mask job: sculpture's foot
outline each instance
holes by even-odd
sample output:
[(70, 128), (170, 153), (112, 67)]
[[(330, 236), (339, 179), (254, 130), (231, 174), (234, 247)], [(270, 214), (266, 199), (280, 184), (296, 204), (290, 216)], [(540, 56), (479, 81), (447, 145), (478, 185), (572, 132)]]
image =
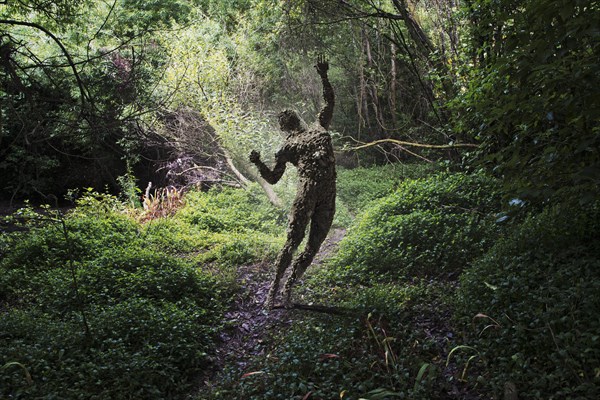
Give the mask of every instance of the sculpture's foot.
[(264, 304), (264, 306), (265, 310), (269, 311), (273, 310), (274, 306), (274, 300), (272, 299), (267, 299)]
[(291, 301), (291, 291), (287, 290), (285, 290), (282, 296), (283, 303), (282, 304), (285, 309), (289, 309), (293, 308), (293, 304)]
[(275, 292), (271, 290), (268, 294), (264, 305), (267, 310), (270, 311), (274, 308), (275, 302), (275, 297), (276, 293)]

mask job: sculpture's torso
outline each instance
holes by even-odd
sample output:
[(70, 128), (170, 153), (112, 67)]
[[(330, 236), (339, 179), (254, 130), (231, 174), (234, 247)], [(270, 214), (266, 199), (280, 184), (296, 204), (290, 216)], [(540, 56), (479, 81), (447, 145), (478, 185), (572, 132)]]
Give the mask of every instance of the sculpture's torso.
[(322, 196), (327, 197), (335, 193), (335, 183), (336, 177), (335, 162), (335, 158), (330, 135), (323, 128), (317, 127), (311, 127), (311, 129), (298, 133), (289, 136), (279, 153), (297, 168), (299, 179), (299, 190), (313, 192), (318, 192), (320, 198)]

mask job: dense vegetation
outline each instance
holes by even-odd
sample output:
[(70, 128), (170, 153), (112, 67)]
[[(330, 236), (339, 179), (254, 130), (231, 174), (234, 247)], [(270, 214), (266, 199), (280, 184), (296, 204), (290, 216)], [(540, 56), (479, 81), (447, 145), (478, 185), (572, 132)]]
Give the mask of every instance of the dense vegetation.
[[(95, 398), (179, 398), (210, 364), (208, 353), (213, 349), (224, 311), (234, 286), (231, 267), (273, 257), (281, 229), (270, 205), (248, 192), (230, 191), (221, 193), (190, 193), (186, 198), (186, 204), (174, 217), (150, 221), (142, 225), (131, 215), (126, 214), (122, 203), (110, 196), (90, 192), (79, 200), (76, 209), (65, 216), (48, 211), (40, 213), (25, 209), (18, 213), (24, 231), (2, 236), (0, 251), (0, 290), (3, 307), (11, 309), (0, 321), (2, 336), (1, 358), (11, 362), (0, 377), (2, 396), (60, 398), (78, 398), (82, 393)], [(33, 380), (33, 385), (27, 385), (18, 367), (25, 368)]]
[[(12, 213), (0, 222), (0, 398), (182, 399), (371, 399), (555, 399), (600, 397), (600, 271), (597, 235), (600, 218), (600, 6), (593, 0), (330, 0), (174, 0), (170, 1), (12, 0), (0, 2), (0, 199)], [(326, 312), (284, 311), (287, 321), (272, 320), (281, 328), (263, 332), (254, 357), (243, 363), (233, 363), (218, 350), (241, 295), (274, 259), (285, 238), (286, 217), (295, 193), (296, 172), (289, 170), (274, 188), (260, 179), (246, 158), (251, 149), (260, 150), (267, 163), (282, 141), (273, 116), (291, 106), (310, 123), (320, 107), (321, 85), (313, 67), (315, 57), (325, 54), (337, 101), (332, 128), (338, 166), (337, 235), (346, 234), (335, 251), (309, 271), (295, 294), (297, 302), (323, 306)], [(258, 275), (239, 275), (251, 268)]]

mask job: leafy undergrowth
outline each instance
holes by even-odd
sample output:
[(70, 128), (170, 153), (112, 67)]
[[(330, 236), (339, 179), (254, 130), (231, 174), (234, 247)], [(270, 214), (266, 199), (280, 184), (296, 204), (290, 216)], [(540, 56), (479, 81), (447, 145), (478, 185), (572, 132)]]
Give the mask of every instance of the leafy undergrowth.
[(269, 267), (283, 243), (286, 212), (272, 208), (255, 186), (245, 190), (225, 189), (190, 193), (160, 210), (161, 218), (148, 218), (149, 210), (132, 212), (111, 196), (88, 193), (66, 217), (48, 210), (38, 214), (28, 209), (19, 215), (25, 230), (0, 236), (0, 396), (10, 398), (168, 399), (173, 398), (262, 400), (266, 399), (470, 399), (511, 398), (534, 399), (597, 398), (600, 385), (599, 287), (598, 205), (581, 208), (566, 202), (539, 210), (515, 200), (517, 211), (501, 207), (498, 183), (487, 175), (440, 172), (430, 168), (407, 166), (390, 180), (391, 167), (340, 172), (338, 186), (344, 215), (336, 221), (340, 227), (356, 212), (356, 218), (335, 252), (329, 251), (344, 229), (337, 229), (293, 295), (297, 309), (266, 312), (262, 306), (269, 286)]
[(416, 278), (457, 278), (463, 267), (487, 249), (498, 233), (495, 214), (500, 207), (498, 184), (495, 180), (482, 174), (473, 175), (440, 173), (425, 179), (404, 181), (394, 192), (374, 202), (357, 220), (350, 230), (332, 264), (331, 274), (334, 279), (345, 282), (364, 283), (379, 281), (409, 281)]
[(206, 193), (189, 193), (186, 197), (187, 204), (172, 217), (155, 219), (142, 224), (114, 197), (90, 192), (79, 200), (77, 207), (65, 216), (49, 209), (38, 213), (30, 209), (21, 210), (16, 216), (23, 231), (0, 235), (0, 366), (0, 398), (37, 398), (156, 399), (181, 398), (209, 368), (225, 310), (235, 287), (234, 277), (236, 265), (272, 259), (279, 245), (282, 228), (279, 215), (252, 190), (246, 191), (225, 190)]
[(271, 335), (267, 352), (260, 356), (240, 374), (236, 368), (231, 368), (222, 375), (220, 387), (214, 390), (208, 399), (323, 399), (445, 398), (445, 393), (462, 390), (460, 386), (446, 380), (441, 367), (445, 361), (441, 358), (446, 338), (453, 335), (448, 328), (448, 310), (441, 305), (446, 304), (444, 286), (420, 284), (403, 288), (392, 286), (366, 289), (344, 302), (333, 303), (336, 310), (346, 310), (344, 315), (310, 313), (305, 311), (295, 311), (290, 314), (292, 324), (280, 333)]
[(558, 205), (539, 211), (514, 200), (521, 215), (516, 219), (508, 204), (501, 213), (499, 187), (493, 179), (480, 174), (441, 174), (418, 180), (404, 180), (385, 195), (376, 195), (357, 219), (335, 255), (308, 272), (303, 284), (296, 289), (296, 302), (310, 306), (288, 312), (287, 324), (264, 340), (263, 350), (241, 369), (234, 366), (225, 369), (210, 392), (199, 399), (468, 399), (519, 398), (528, 399), (597, 398), (600, 385), (599, 286), (598, 207), (581, 208)]
[(517, 391), (520, 399), (561, 399), (566, 398), (591, 399), (600, 397), (600, 320), (597, 315), (600, 308), (600, 244), (597, 240), (600, 220), (600, 205), (589, 205), (583, 210), (578, 204), (571, 207), (559, 205), (531, 215), (510, 234), (499, 240), (489, 252), (466, 270), (461, 279), (461, 287), (456, 300), (457, 325), (464, 327), (465, 333), (466, 357), (472, 357), (478, 368), (467, 376), (475, 384), (479, 384), (498, 397), (510, 386)]
[(346, 169), (342, 168), (338, 168), (338, 185), (337, 189), (338, 197), (341, 203), (346, 206), (350, 213), (355, 215), (366, 209), (374, 199), (376, 200), (391, 194), (404, 180), (421, 178), (427, 176), (436, 171), (442, 169), (441, 165), (435, 164), (386, 164), (388, 165), (363, 168)]
[[(369, 205), (340, 244), (339, 251), (322, 265), (309, 271), (303, 284), (297, 288), (296, 302), (316, 306), (312, 311), (325, 311), (321, 314), (309, 311), (290, 311), (291, 325), (278, 333), (271, 334), (266, 342), (264, 351), (242, 370), (234, 366), (226, 369), (211, 392), (198, 398), (227, 399), (301, 399), (478, 398), (474, 391), (468, 392), (454, 360), (446, 364), (450, 350), (456, 342), (451, 322), (451, 304), (456, 282), (448, 279), (448, 272), (452, 267), (455, 279), (464, 266), (484, 250), (498, 232), (490, 220), (499, 204), (495, 182), (486, 176), (442, 173), (417, 180), (405, 179), (400, 175), (396, 181), (387, 180), (389, 186), (371, 194)], [(421, 265), (429, 267), (429, 274), (417, 273), (408, 262), (413, 261), (409, 255), (385, 262), (383, 256), (393, 252), (390, 243), (395, 241), (397, 249), (406, 248), (407, 237), (412, 238), (414, 245), (423, 245), (412, 254), (421, 254)], [(365, 173), (366, 180), (362, 186), (354, 174), (341, 174), (340, 193), (352, 193), (349, 198), (370, 196), (357, 190), (373, 188), (375, 169)], [(440, 230), (440, 234), (430, 239), (420, 223), (407, 223), (407, 219), (394, 217), (410, 215), (412, 221), (427, 220), (428, 214), (442, 217), (444, 212), (454, 218), (441, 218), (433, 228)], [(439, 262), (443, 258), (439, 254), (461, 246), (472, 246), (461, 252), (458, 248), (453, 254), (462, 257), (448, 266)], [(381, 233), (378, 238), (369, 237), (374, 229)], [(352, 183), (342, 181), (346, 175)], [(473, 228), (480, 224), (486, 228)]]

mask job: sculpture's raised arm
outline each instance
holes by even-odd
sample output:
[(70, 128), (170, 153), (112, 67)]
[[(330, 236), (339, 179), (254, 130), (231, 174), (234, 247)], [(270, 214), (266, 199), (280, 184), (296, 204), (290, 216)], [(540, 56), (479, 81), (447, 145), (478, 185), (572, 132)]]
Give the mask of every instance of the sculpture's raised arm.
[(319, 57), (315, 66), (317, 72), (321, 77), (323, 88), (323, 96), (325, 103), (318, 115), (318, 120), (320, 125), (327, 130), (328, 129), (332, 119), (335, 100), (334, 92), (327, 75), (329, 64), (321, 57)]

